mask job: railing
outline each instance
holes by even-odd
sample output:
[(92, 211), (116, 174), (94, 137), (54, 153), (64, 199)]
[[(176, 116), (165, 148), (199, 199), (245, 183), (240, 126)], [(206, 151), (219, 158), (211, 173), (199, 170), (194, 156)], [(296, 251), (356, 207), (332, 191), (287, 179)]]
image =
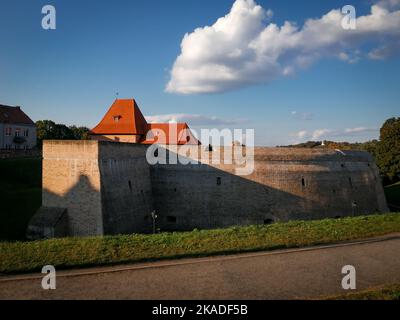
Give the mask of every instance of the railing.
[(42, 153), (40, 150), (36, 149), (30, 149), (26, 150), (20, 149), (14, 150), (16, 149), (8, 150), (4, 149), (0, 149), (0, 159), (5, 159), (22, 158), (41, 157)]

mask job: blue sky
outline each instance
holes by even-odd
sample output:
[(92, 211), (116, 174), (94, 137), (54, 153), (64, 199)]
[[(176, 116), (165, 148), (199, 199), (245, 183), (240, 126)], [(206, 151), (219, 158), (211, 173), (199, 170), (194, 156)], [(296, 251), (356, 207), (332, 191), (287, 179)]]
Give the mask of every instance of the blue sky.
[[(239, 86), (217, 93), (181, 94), (164, 90), (171, 79), (170, 71), (181, 52), (180, 44), (184, 35), (200, 28), (213, 25), (217, 19), (229, 13), (234, 0), (106, 1), (43, 1), (1, 0), (0, 5), (0, 104), (21, 105), (33, 120), (50, 119), (60, 123), (82, 125), (93, 127), (101, 118), (113, 101), (117, 91), (121, 98), (135, 98), (146, 116), (179, 115), (185, 119), (194, 119), (194, 128), (217, 126), (255, 129), (256, 144), (272, 146), (304, 141), (314, 138), (338, 140), (363, 141), (378, 137), (378, 130), (385, 119), (399, 115), (400, 89), (400, 60), (398, 54), (382, 59), (361, 59), (356, 63), (349, 63), (325, 54), (306, 68), (298, 70), (288, 77), (276, 77), (271, 81)], [(346, 5), (349, 1), (272, 1), (258, 0), (257, 4), (274, 12), (271, 22), (280, 26), (287, 20), (295, 22), (301, 28), (307, 18), (318, 19), (329, 11)], [(41, 26), (41, 8), (48, 3), (57, 9), (57, 30), (43, 30)], [(351, 1), (357, 10), (357, 16), (369, 14), (372, 1)]]

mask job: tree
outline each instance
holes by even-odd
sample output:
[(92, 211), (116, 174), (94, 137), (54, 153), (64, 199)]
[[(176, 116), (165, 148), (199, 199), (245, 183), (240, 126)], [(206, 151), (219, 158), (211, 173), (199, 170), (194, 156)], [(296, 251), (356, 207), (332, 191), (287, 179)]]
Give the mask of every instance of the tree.
[(75, 140), (88, 140), (90, 139), (90, 135), (89, 134), (90, 130), (86, 127), (82, 127), (70, 126), (69, 129), (71, 130)]
[(378, 145), (377, 151), (375, 155), (377, 163), (384, 178), (388, 179), (390, 183), (398, 181), (400, 178), (400, 118), (391, 118), (386, 121), (382, 127), (380, 131), (380, 141)]
[(360, 144), (360, 149), (368, 152), (372, 155), (373, 155), (375, 159), (376, 159), (378, 151), (379, 143), (379, 141), (375, 139), (374, 140), (368, 141), (364, 143)]
[(42, 147), (43, 140), (89, 140), (89, 129), (85, 127), (81, 127), (71, 126), (69, 127), (63, 124), (57, 124), (50, 120), (40, 120), (36, 122), (37, 132), (37, 143), (38, 147)]
[(56, 137), (56, 125), (53, 121), (47, 120), (40, 120), (36, 122), (37, 134), (37, 146), (40, 147), (42, 146), (42, 141), (44, 140), (48, 140), (55, 139)]

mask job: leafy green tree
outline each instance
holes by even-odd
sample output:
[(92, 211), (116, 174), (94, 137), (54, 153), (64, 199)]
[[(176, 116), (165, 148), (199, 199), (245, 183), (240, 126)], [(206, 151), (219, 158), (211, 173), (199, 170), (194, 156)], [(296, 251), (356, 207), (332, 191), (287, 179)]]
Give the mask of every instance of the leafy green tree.
[(37, 134), (37, 144), (41, 149), (43, 140), (48, 140), (55, 139), (56, 137), (56, 125), (53, 121), (49, 120), (40, 120), (36, 122)]
[(376, 159), (378, 151), (379, 143), (379, 141), (375, 139), (361, 144), (360, 145), (360, 149), (368, 152), (372, 155), (373, 155), (375, 159)]
[(90, 132), (89, 128), (85, 127), (81, 127), (71, 126), (69, 128), (72, 132), (75, 140), (89, 140), (90, 138), (89, 132)]
[(85, 127), (81, 127), (71, 126), (69, 127), (63, 124), (57, 124), (50, 120), (40, 120), (36, 122), (37, 132), (37, 143), (38, 147), (42, 147), (43, 140), (89, 140), (89, 129)]
[(74, 140), (74, 136), (72, 131), (70, 128), (63, 124), (57, 124), (56, 127), (56, 138), (60, 140)]
[(397, 182), (400, 178), (400, 118), (391, 118), (386, 121), (382, 127), (380, 131), (380, 142), (378, 146), (377, 151), (375, 155), (377, 163), (380, 169), (382, 175), (390, 182)]

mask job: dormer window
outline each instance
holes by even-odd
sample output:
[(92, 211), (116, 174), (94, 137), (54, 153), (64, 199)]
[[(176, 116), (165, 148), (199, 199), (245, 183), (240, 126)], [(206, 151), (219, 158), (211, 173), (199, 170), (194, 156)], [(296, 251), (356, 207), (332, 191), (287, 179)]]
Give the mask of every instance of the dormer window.
[(117, 115), (113, 117), (114, 121), (114, 122), (118, 123), (119, 121), (122, 117), (119, 115)]

